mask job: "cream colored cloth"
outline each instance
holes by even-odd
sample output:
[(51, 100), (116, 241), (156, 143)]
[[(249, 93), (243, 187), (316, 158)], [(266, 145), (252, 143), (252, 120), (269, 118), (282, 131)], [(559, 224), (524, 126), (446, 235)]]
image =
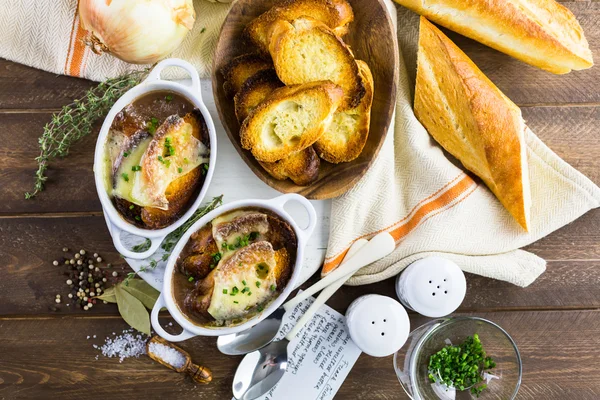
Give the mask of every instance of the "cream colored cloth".
[[(412, 99), (418, 30), (418, 16), (398, 6), (398, 35), (402, 53), (395, 124), (395, 130), (389, 134), (378, 158), (363, 179), (350, 192), (333, 201), (329, 244), (325, 268), (333, 268), (341, 259), (350, 245), (359, 237), (369, 237), (382, 230), (390, 230), (399, 244), (393, 254), (361, 271), (349, 284), (366, 284), (392, 277), (413, 261), (428, 255), (435, 254), (454, 260), (466, 271), (526, 286), (535, 280), (545, 269), (545, 261), (519, 248), (535, 241), (600, 205), (600, 189), (554, 154), (532, 132), (527, 131), (528, 154), (533, 202), (531, 232), (525, 233), (484, 185), (476, 182), (448, 159), (416, 119), (412, 110)], [(83, 31), (79, 27), (76, 9), (77, 0), (14, 0), (9, 7), (0, 7), (0, 57), (56, 73), (65, 74), (100, 80), (120, 74), (134, 67), (107, 55), (97, 56), (82, 44)], [(186, 38), (182, 46), (171, 55), (191, 61), (203, 77), (209, 76), (218, 33), (230, 5), (197, 0), (194, 3), (197, 17), (194, 29)], [(390, 10), (395, 7), (387, 0)]]
[[(55, 73), (82, 77), (98, 81), (119, 75), (129, 70), (142, 68), (121, 61), (109, 55), (96, 55), (81, 42), (85, 32), (80, 28), (77, 13), (77, 0), (4, 0), (0, 8), (0, 57)], [(187, 60), (196, 66), (201, 77), (210, 77), (212, 58), (222, 23), (231, 5), (219, 3), (213, 3), (206, 0), (194, 0), (196, 15), (194, 29), (187, 35), (182, 44), (171, 56)], [(171, 77), (178, 77), (173, 71)]]
[(333, 268), (341, 259), (350, 245), (359, 237), (368, 238), (383, 230), (390, 231), (397, 241), (397, 248), (391, 255), (363, 269), (347, 283), (354, 285), (367, 284), (393, 277), (415, 260), (431, 255), (438, 255), (455, 261), (464, 271), (510, 282), (520, 286), (529, 286), (545, 269), (545, 261), (531, 253), (518, 249), (543, 237), (576, 219), (591, 209), (600, 206), (600, 189), (591, 181), (562, 160), (539, 140), (532, 131), (527, 130), (526, 137), (533, 206), (530, 232), (526, 233), (483, 184), (467, 175), (456, 161), (450, 161), (417, 120), (412, 109), (412, 95), (415, 74), (418, 31), (418, 16), (398, 6), (398, 35), (402, 53), (394, 132), (389, 134), (378, 158), (364, 177), (351, 191), (333, 201), (329, 242), (325, 268)]

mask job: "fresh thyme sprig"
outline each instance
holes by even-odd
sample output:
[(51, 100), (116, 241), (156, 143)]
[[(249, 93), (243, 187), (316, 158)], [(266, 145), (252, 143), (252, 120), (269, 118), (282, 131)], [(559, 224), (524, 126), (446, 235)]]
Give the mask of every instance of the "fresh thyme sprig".
[[(135, 277), (140, 272), (148, 272), (155, 269), (160, 261), (164, 262), (168, 259), (173, 249), (178, 241), (189, 228), (202, 217), (218, 207), (222, 204), (223, 194), (212, 199), (210, 203), (200, 208), (181, 226), (167, 236), (161, 245), (161, 248), (164, 252), (160, 259), (151, 259), (147, 265), (142, 265), (137, 272), (129, 272), (125, 279), (125, 285), (128, 285), (127, 281)], [(141, 246), (142, 246), (151, 241), (147, 240), (147, 242), (142, 243)], [(141, 248), (136, 251), (144, 251), (145, 249)]]
[(35, 176), (34, 191), (25, 193), (25, 199), (30, 199), (43, 190), (47, 178), (45, 174), (49, 162), (56, 158), (61, 158), (67, 155), (72, 145), (91, 132), (96, 121), (107, 114), (116, 101), (127, 91), (141, 82), (147, 75), (150, 68), (144, 69), (145, 70), (130, 72), (115, 78), (110, 78), (87, 91), (81, 98), (74, 100), (71, 104), (64, 106), (60, 112), (53, 114), (52, 119), (44, 128), (42, 136), (38, 139), (40, 150), (40, 154), (36, 159), (38, 166)]

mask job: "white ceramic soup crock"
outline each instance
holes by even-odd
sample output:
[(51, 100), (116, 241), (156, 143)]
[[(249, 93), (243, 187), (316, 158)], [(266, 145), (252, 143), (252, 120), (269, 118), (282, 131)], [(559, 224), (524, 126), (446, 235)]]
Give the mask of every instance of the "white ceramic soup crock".
[[(316, 225), (317, 219), (315, 209), (307, 199), (297, 194), (286, 194), (270, 200), (243, 200), (230, 203), (210, 212), (195, 223), (182, 237), (177, 244), (168, 260), (164, 275), (164, 280), (162, 292), (155, 304), (151, 314), (152, 327), (160, 336), (169, 341), (174, 342), (182, 341), (195, 336), (217, 336), (235, 333), (248, 329), (259, 323), (279, 307), (294, 289), (301, 275), (302, 263), (304, 256), (304, 249)], [(191, 235), (220, 215), (232, 210), (248, 207), (260, 207), (274, 212), (291, 226), (297, 237), (297, 252), (293, 271), (291, 277), (282, 293), (263, 311), (242, 324), (231, 327), (204, 327), (193, 324), (180, 310), (173, 297), (172, 277), (176, 262), (181, 252), (188, 241)], [(301, 204), (308, 214), (309, 221), (307, 228), (301, 229), (284, 208), (285, 204), (294, 200)], [(182, 333), (175, 335), (170, 334), (161, 327), (158, 318), (159, 311), (165, 306), (174, 319), (183, 329)]]
[[(137, 259), (145, 259), (154, 254), (166, 236), (187, 221), (201, 204), (212, 178), (215, 168), (217, 148), (217, 143), (214, 123), (201, 97), (200, 78), (195, 68), (188, 62), (178, 59), (166, 59), (156, 65), (144, 81), (124, 94), (112, 107), (103, 123), (96, 145), (94, 163), (94, 172), (96, 187), (107, 224), (117, 250), (126, 258)], [(110, 128), (116, 115), (125, 107), (140, 97), (155, 91), (172, 91), (186, 98), (201, 112), (208, 130), (210, 146), (209, 167), (202, 187), (196, 198), (184, 215), (167, 227), (155, 230), (139, 228), (127, 221), (119, 214), (105, 188), (103, 176), (104, 148)], [(121, 239), (122, 231), (149, 239), (151, 244), (148, 250), (141, 252), (135, 252), (125, 247)], [(161, 79), (161, 72), (167, 67), (181, 67), (191, 76), (191, 87), (180, 83)]]

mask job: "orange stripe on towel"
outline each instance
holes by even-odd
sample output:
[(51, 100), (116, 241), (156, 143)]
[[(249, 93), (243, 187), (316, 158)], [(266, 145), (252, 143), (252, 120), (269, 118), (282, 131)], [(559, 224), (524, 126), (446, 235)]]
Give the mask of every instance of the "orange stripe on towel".
[(68, 52), (65, 63), (65, 74), (78, 77), (82, 76), (84, 63), (83, 63), (87, 48), (83, 40), (86, 36), (86, 32), (81, 26), (77, 10), (78, 10), (78, 6), (74, 15)]
[[(443, 211), (443, 209), (454, 202), (454, 201), (469, 190), (475, 183), (468, 175), (465, 175), (452, 186), (445, 185), (446, 190), (437, 196), (433, 195), (423, 201), (419, 202), (420, 206), (413, 212), (409, 213), (409, 217), (401, 220), (390, 226), (390, 228), (363, 235), (357, 238), (343, 251), (339, 254), (325, 261), (322, 272), (323, 277), (335, 269), (341, 262), (352, 244), (358, 239), (375, 236), (376, 234), (387, 230), (392, 236), (397, 243), (405, 237), (430, 215), (434, 213), (437, 214)], [(404, 221), (400, 225), (397, 224)]]

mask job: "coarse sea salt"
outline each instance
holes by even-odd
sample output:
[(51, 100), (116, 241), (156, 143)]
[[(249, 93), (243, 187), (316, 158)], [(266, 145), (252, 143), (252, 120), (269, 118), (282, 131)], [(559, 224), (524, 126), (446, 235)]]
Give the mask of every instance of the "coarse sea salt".
[(128, 330), (124, 330), (121, 335), (111, 338), (107, 337), (104, 345), (98, 347), (94, 344), (94, 348), (97, 348), (101, 350), (103, 355), (110, 358), (114, 357), (118, 357), (120, 362), (127, 358), (134, 357), (139, 357), (139, 355), (146, 354), (146, 343), (148, 339), (146, 335), (140, 334), (135, 334), (133, 328)]
[(149, 345), (149, 351), (165, 362), (177, 369), (182, 368), (185, 364), (187, 359), (183, 354), (175, 349), (160, 343), (152, 342)]

